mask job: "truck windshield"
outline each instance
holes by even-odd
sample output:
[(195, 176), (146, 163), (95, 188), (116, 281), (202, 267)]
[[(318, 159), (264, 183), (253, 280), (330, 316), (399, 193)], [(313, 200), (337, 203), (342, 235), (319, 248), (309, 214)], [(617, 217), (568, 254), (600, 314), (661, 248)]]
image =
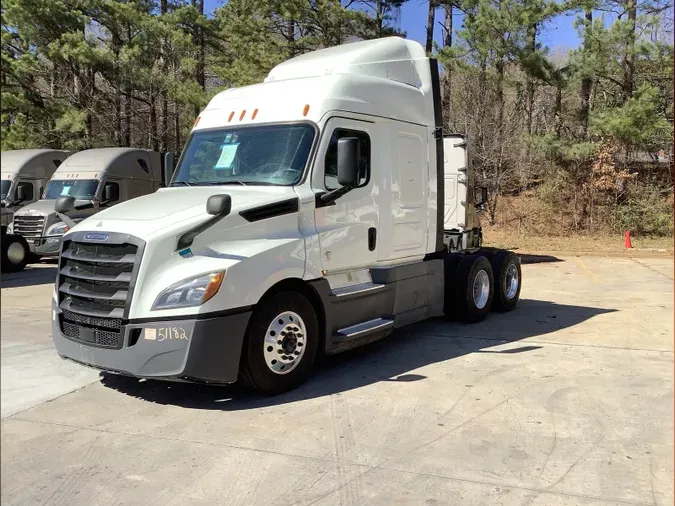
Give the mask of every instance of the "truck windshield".
[(1, 198), (2, 200), (6, 199), (10, 189), (11, 185), (11, 180), (2, 180), (0, 184), (1, 186), (0, 191), (1, 189)]
[(300, 180), (308, 159), (315, 133), (314, 128), (308, 124), (278, 125), (232, 128), (193, 132), (184, 155), (176, 171), (176, 177), (171, 186), (188, 185), (232, 184), (271, 185), (294, 185)]
[(93, 179), (91, 180), (53, 180), (49, 182), (43, 198), (49, 200), (57, 199), (63, 196), (71, 196), (76, 199), (85, 200), (92, 200), (95, 194), (98, 186), (98, 180)]

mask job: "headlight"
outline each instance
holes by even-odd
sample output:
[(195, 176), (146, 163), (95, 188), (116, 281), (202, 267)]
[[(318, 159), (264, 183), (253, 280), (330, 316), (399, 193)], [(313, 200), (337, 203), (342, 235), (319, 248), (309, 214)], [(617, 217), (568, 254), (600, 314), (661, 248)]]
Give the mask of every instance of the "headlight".
[[(64, 235), (69, 229), (68, 225), (62, 222), (58, 222), (48, 227), (46, 235), (49, 236), (54, 236), (52, 235), (60, 236)], [(85, 218), (80, 218), (72, 220), (76, 223), (80, 222)]]
[(153, 305), (152, 310), (199, 306), (207, 301), (217, 293), (225, 276), (225, 271), (221, 272), (215, 272), (202, 275), (184, 280), (171, 286), (160, 293)]
[(13, 221), (7, 226), (6, 233), (9, 234), (13, 234)]
[(67, 232), (69, 228), (66, 224), (62, 222), (59, 222), (49, 227), (46, 234), (47, 236), (56, 235), (63, 235)]

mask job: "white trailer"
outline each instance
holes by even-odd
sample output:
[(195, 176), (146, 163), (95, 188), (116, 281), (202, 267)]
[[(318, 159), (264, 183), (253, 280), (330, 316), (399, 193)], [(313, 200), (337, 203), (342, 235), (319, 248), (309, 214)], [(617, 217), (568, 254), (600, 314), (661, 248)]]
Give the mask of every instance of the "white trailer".
[(438, 67), (418, 43), (397, 38), (388, 38), (334, 47), (294, 58), (274, 68), (263, 83), (216, 94), (196, 121), (169, 187), (108, 209), (72, 228), (63, 238), (57, 283), (53, 296), (53, 340), (60, 356), (109, 372), (147, 378), (216, 383), (242, 382), (261, 393), (276, 393), (291, 389), (308, 377), (318, 353), (334, 354), (384, 337), (399, 327), (446, 314), (472, 323), (484, 319), (491, 309), (503, 311), (515, 308), (520, 292), (520, 263), (512, 252), (481, 249), (481, 236), (466, 144), (462, 136), (443, 136)]

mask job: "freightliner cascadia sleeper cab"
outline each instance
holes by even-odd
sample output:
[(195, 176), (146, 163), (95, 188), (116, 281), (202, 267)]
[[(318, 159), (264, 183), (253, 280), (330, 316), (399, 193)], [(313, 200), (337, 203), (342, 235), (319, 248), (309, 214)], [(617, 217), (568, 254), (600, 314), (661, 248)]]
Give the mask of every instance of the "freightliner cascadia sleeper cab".
[[(216, 94), (198, 118), (177, 165), (170, 187), (103, 211), (69, 230), (63, 239), (52, 311), (54, 345), (62, 357), (105, 371), (137, 377), (215, 383), (241, 382), (262, 393), (276, 393), (293, 388), (308, 377), (318, 353), (337, 353), (383, 337), (397, 328), (429, 318), (452, 314), (470, 322), (482, 320), (490, 310), (513, 310), (520, 293), (520, 262), (511, 252), (481, 249), (481, 232), (476, 213), (471, 168), (462, 136), (443, 136), (438, 67), (418, 43), (395, 37), (337, 46), (300, 56), (274, 67), (263, 83)], [(64, 200), (56, 209), (66, 214), (70, 206)]]

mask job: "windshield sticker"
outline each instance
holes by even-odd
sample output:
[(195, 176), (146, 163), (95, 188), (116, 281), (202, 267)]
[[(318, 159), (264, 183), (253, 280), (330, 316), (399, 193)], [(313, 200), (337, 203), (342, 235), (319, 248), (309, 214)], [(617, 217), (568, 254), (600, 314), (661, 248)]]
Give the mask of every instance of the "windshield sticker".
[(71, 188), (71, 186), (67, 186), (65, 184), (61, 191), (60, 195), (63, 196), (68, 196)]
[(224, 144), (220, 146), (221, 152), (220, 156), (217, 162), (212, 169), (217, 169), (222, 170), (231, 169), (235, 158), (239, 143), (233, 143), (231, 144)]

